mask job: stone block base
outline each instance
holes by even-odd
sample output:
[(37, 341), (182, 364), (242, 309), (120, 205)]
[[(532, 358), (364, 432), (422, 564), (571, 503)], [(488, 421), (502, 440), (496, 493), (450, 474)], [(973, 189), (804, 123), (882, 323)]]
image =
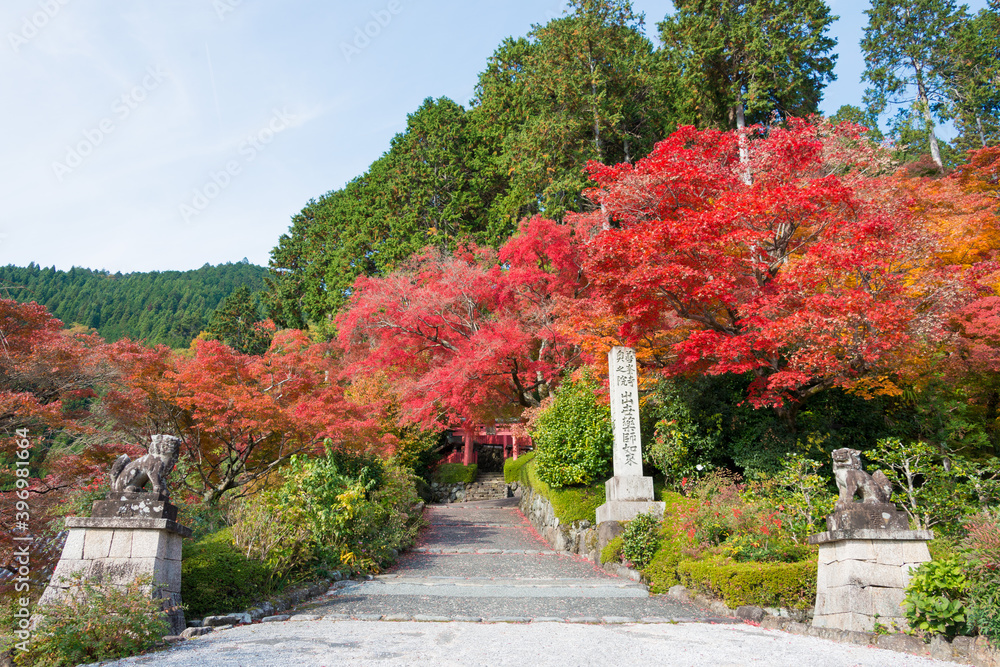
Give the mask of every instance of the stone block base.
[(61, 556), (50, 581), (40, 600), (40, 604), (56, 601), (70, 593), (70, 577), (79, 571), (87, 581), (122, 587), (132, 583), (138, 577), (148, 577), (151, 582), (149, 594), (161, 600), (171, 626), (170, 634), (177, 635), (186, 628), (181, 601), (181, 567), (182, 539), (189, 531), (181, 526), (183, 532), (176, 532), (165, 525), (159, 528), (146, 525), (156, 520), (131, 520), (139, 527), (129, 527), (129, 519), (87, 519), (74, 518), (66, 520), (70, 531)]
[(650, 513), (662, 517), (665, 511), (665, 502), (647, 501), (609, 501), (597, 508), (596, 513), (596, 520), (599, 525), (609, 521), (622, 522), (631, 520), (641, 513)]
[(873, 632), (876, 617), (881, 624), (891, 629), (894, 623), (899, 629), (905, 629), (907, 624), (901, 607), (912, 569), (931, 558), (925, 542), (932, 538), (930, 531), (888, 530), (864, 530), (827, 532), (810, 538), (810, 542), (820, 545), (817, 584), (817, 598), (813, 622), (814, 627), (864, 632)]
[(653, 482), (652, 477), (642, 476), (615, 476), (605, 482), (606, 496), (607, 501), (654, 501)]
[(665, 502), (654, 502), (653, 483), (652, 477), (638, 476), (615, 476), (606, 481), (606, 503), (596, 509), (596, 520), (599, 525), (609, 521), (622, 522), (631, 520), (641, 513), (651, 513), (662, 516), (665, 510)]

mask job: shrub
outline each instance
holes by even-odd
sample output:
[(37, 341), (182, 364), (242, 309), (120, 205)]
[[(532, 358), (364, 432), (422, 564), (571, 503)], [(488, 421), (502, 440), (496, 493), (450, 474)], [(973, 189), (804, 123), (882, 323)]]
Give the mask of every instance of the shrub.
[(27, 653), (19, 655), (18, 661), (40, 667), (54, 667), (79, 664), (130, 656), (152, 648), (169, 630), (169, 625), (162, 611), (162, 601), (150, 597), (151, 579), (137, 579), (123, 589), (110, 585), (88, 582), (78, 573), (71, 582), (77, 593), (35, 609), (43, 617), (34, 632)]
[(641, 513), (626, 524), (622, 536), (622, 548), (621, 553), (624, 558), (628, 560), (638, 569), (643, 569), (652, 559), (657, 549), (659, 543), (658, 532), (659, 519), (651, 513)]
[(648, 445), (648, 455), (653, 464), (664, 474), (666, 485), (673, 490), (682, 490), (682, 480), (691, 479), (712, 469), (711, 454), (719, 445), (721, 428), (719, 424), (722, 415), (715, 415), (711, 423), (701, 423), (673, 380), (663, 380), (658, 383), (655, 395), (650, 399), (657, 419), (654, 435)]
[(736, 563), (719, 556), (711, 556), (701, 560), (686, 560), (679, 563), (677, 569), (680, 580), (685, 586), (721, 597), (730, 608), (749, 605), (805, 609), (815, 605), (817, 562), (815, 558), (796, 563), (762, 563), (756, 562)]
[(779, 509), (777, 514), (789, 538), (797, 542), (805, 542), (809, 535), (825, 530), (824, 518), (833, 511), (837, 496), (831, 490), (829, 477), (818, 474), (822, 463), (791, 452), (782, 461), (777, 472), (773, 474), (758, 473), (741, 495), (745, 500)]
[(537, 454), (535, 459), (538, 477), (552, 488), (585, 484), (608, 477), (612, 457), (613, 437), (610, 408), (599, 403), (596, 397), (597, 383), (587, 375), (580, 380), (567, 382), (559, 390), (552, 404), (542, 412), (535, 423), (532, 434)]
[(965, 601), (967, 593), (968, 584), (963, 563), (957, 557), (943, 560), (923, 562), (912, 575), (903, 604), (904, 613), (911, 628), (924, 633), (946, 636), (950, 639), (959, 634), (966, 634), (968, 629)]
[(231, 533), (233, 543), (247, 558), (265, 563), (274, 576), (281, 578), (300, 570), (311, 561), (313, 554), (309, 541), (310, 535), (304, 516), (294, 507), (282, 507), (278, 501), (276, 490), (267, 490), (252, 499), (244, 499), (233, 503), (231, 514), (233, 522)]
[(378, 571), (396, 557), (400, 549), (410, 546), (415, 539), (419, 517), (410, 515), (419, 501), (412, 471), (401, 466), (383, 463), (376, 458), (328, 452), (326, 456), (313, 458), (293, 457), (285, 471), (285, 483), (266, 499), (275, 504), (276, 515), (284, 522), (298, 522), (307, 529), (302, 538), (308, 549), (310, 563), (321, 573), (346, 567), (356, 572)]
[(622, 555), (623, 539), (621, 535), (619, 535), (610, 540), (601, 552), (601, 563), (604, 564), (612, 562), (621, 562)]
[(778, 539), (764, 539), (760, 536), (749, 534), (740, 534), (730, 537), (722, 546), (722, 552), (738, 562), (754, 561), (759, 562), (798, 562), (808, 558), (811, 553), (809, 547), (803, 544), (796, 544)]
[(964, 543), (968, 554), (969, 592), (969, 621), (979, 633), (989, 638), (994, 645), (1000, 644), (1000, 511), (982, 511), (968, 519), (966, 526), (968, 533)]
[(463, 483), (471, 483), (475, 482), (478, 472), (478, 466), (474, 464), (468, 466), (458, 463), (444, 463), (438, 465), (434, 471), (432, 477), (433, 481), (448, 485)]
[(194, 542), (185, 542), (182, 566), (182, 596), (189, 617), (199, 617), (213, 613), (227, 613), (245, 609), (262, 600), (281, 588), (283, 573), (276, 572), (265, 563), (248, 557), (232, 543), (232, 530), (228, 528)]

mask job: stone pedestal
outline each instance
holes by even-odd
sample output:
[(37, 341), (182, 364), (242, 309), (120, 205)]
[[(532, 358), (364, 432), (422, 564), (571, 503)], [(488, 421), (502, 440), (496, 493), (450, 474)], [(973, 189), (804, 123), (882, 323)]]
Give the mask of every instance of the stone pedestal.
[[(49, 585), (42, 595), (40, 603), (55, 601), (69, 592), (69, 575), (81, 571), (87, 580), (119, 586), (130, 584), (139, 576), (148, 576), (153, 583), (149, 594), (161, 599), (171, 625), (171, 634), (180, 634), (186, 626), (181, 603), (181, 574), (182, 540), (192, 534), (190, 529), (169, 518), (140, 518), (155, 513), (176, 515), (176, 508), (163, 501), (159, 501), (159, 509), (151, 509), (143, 498), (101, 501), (94, 504), (111, 503), (106, 510), (116, 513), (121, 506), (126, 514), (132, 505), (143, 505), (133, 511), (140, 516), (108, 516), (88, 518), (72, 517), (66, 519), (69, 535)], [(150, 496), (155, 494), (126, 494), (138, 496)]]
[(622, 522), (630, 520), (640, 513), (651, 513), (662, 516), (665, 510), (665, 502), (654, 502), (653, 483), (652, 477), (640, 476), (616, 476), (606, 481), (606, 502), (596, 509), (596, 519), (598, 524), (610, 521)]
[[(912, 569), (931, 559), (926, 543), (933, 538), (932, 532), (887, 528), (857, 529), (833, 530), (809, 537), (810, 543), (819, 545), (817, 596), (813, 626), (865, 632), (873, 631), (876, 613), (879, 623), (891, 628), (894, 622), (899, 628), (907, 627), (901, 606)], [(852, 517), (844, 515), (834, 523), (852, 523)], [(885, 518), (886, 523), (893, 523), (897, 520), (892, 516)]]

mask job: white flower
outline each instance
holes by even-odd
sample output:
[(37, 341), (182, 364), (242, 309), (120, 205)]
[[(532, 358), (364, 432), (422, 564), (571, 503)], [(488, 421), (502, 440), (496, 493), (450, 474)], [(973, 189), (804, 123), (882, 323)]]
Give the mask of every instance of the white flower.
[(701, 464), (699, 464), (695, 466), (697, 471), (702, 471), (704, 468), (705, 467)]

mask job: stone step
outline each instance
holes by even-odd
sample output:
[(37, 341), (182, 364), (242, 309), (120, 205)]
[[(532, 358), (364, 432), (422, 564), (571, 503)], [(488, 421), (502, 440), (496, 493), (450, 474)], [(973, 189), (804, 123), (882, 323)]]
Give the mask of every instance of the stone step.
[(382, 596), (454, 597), (465, 598), (647, 598), (648, 593), (645, 587), (635, 582), (610, 579), (605, 580), (560, 578), (551, 579), (489, 578), (420, 577), (396, 575), (379, 576), (371, 582), (361, 582), (344, 592), (353, 595)]

